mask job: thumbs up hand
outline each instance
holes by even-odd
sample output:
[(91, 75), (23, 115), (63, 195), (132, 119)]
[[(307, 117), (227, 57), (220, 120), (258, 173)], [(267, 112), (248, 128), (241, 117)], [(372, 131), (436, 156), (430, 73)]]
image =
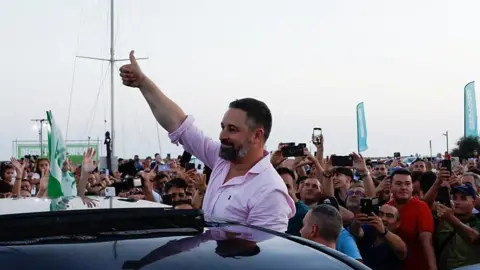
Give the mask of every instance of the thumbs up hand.
[(130, 63), (122, 66), (120, 69), (120, 76), (124, 85), (132, 87), (141, 87), (144, 82), (146, 79), (146, 77), (142, 71), (134, 55), (134, 51), (132, 50), (129, 55)]

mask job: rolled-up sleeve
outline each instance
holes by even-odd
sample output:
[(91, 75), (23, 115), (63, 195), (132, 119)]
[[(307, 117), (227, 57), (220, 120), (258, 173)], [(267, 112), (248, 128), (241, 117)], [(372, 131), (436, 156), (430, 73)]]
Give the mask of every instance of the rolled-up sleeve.
[(287, 231), (289, 218), (295, 215), (295, 209), (293, 201), (289, 196), (288, 199), (282, 191), (276, 189), (266, 194), (264, 194), (251, 210), (248, 216), (247, 224), (261, 227), (281, 232)]
[(184, 148), (188, 152), (203, 162), (207, 167), (213, 168), (217, 160), (220, 147), (220, 143), (214, 141), (203, 133), (194, 123), (194, 117), (189, 115), (179, 127), (168, 135), (171, 140), (171, 142), (178, 145), (180, 143)]

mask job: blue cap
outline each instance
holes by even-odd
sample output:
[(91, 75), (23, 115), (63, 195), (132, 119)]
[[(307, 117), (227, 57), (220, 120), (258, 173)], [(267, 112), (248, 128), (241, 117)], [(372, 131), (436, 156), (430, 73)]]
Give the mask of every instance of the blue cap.
[(459, 185), (454, 187), (451, 192), (452, 194), (460, 192), (461, 193), (473, 197), (471, 198), (476, 198), (476, 192), (472, 185), (469, 183), (464, 183), (466, 184)]

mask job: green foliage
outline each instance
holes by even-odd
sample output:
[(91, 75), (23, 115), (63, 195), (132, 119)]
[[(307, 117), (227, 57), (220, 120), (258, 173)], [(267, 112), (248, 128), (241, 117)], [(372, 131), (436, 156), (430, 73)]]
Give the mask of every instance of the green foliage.
[(459, 157), (461, 159), (466, 159), (474, 156), (474, 151), (476, 151), (478, 156), (478, 153), (480, 153), (480, 142), (479, 137), (463, 137), (459, 139), (457, 143), (457, 147), (455, 148), (451, 151), (451, 155), (455, 157)]

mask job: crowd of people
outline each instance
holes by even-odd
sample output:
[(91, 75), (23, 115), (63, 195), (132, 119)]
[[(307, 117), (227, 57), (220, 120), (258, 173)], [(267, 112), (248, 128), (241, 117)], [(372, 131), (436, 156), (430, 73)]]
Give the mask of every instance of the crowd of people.
[[(160, 125), (168, 132), (172, 143), (181, 144), (186, 152), (176, 159), (155, 154), (154, 158), (120, 159), (118, 170), (113, 172), (98, 169), (94, 159), (95, 153), (91, 148), (84, 155), (82, 165), (75, 169), (67, 160), (63, 165), (63, 172), (75, 176), (78, 195), (91, 208), (96, 204), (88, 195), (103, 196), (108, 187), (115, 187), (116, 196), (167, 204), (179, 209), (202, 208), (206, 216), (218, 217), (303, 237), (334, 249), (363, 263), (373, 269), (450, 269), (480, 263), (480, 198), (480, 172), (477, 168), (478, 157), (452, 167), (440, 159), (428, 160), (419, 158), (409, 165), (396, 158), (390, 163), (379, 161), (373, 162), (356, 153), (346, 156), (352, 163), (339, 166), (334, 162), (339, 156), (324, 156), (324, 136), (311, 137), (317, 151), (313, 154), (303, 147), (290, 159), (284, 150), (289, 144), (279, 144), (278, 149), (269, 154), (264, 148), (272, 127), (272, 115), (266, 104), (253, 98), (239, 99), (231, 103), (221, 122), (220, 143), (208, 138), (194, 123), (193, 117), (185, 114), (181, 108), (167, 97), (141, 70), (131, 51), (130, 58), (131, 63), (121, 67), (120, 74), (124, 85), (139, 88)], [(27, 196), (48, 197), (48, 182), (49, 160), (40, 158), (33, 162), (29, 159), (15, 160), (2, 166), (0, 188), (2, 196)], [(204, 168), (192, 167), (185, 156), (193, 155), (204, 163)], [(141, 185), (129, 184), (128, 178), (141, 179)], [(448, 155), (443, 160), (451, 159)]]

